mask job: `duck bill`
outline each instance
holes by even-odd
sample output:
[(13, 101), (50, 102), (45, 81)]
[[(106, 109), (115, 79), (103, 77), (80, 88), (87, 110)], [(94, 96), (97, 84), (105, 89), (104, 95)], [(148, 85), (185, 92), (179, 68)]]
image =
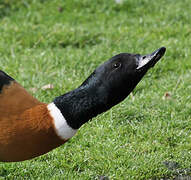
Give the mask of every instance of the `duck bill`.
[(162, 47), (158, 49), (152, 53), (147, 55), (142, 56), (140, 55), (137, 60), (137, 63), (138, 65), (136, 69), (139, 70), (147, 68), (145, 69), (147, 69), (154, 66), (162, 57), (165, 53), (166, 49), (165, 47)]

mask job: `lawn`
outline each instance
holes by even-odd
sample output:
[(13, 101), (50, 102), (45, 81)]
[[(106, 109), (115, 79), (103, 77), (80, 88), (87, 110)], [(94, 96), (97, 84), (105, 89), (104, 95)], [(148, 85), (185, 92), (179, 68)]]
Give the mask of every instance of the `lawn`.
[[(69, 142), (45, 155), (31, 160), (17, 163), (0, 163), (0, 179), (73, 179), (77, 180), (102, 179), (118, 180), (135, 179), (172, 179), (178, 176), (187, 177), (191, 174), (191, 71), (191, 5), (190, 0), (125, 0), (118, 4), (113, 0), (7, 0), (0, 0), (0, 69), (6, 72), (13, 77), (38, 99), (49, 104), (56, 97), (79, 86), (97, 66), (111, 57), (121, 52), (147, 54), (162, 46), (166, 47), (167, 51), (164, 57), (155, 67), (151, 69), (128, 98), (107, 112), (95, 118), (90, 122), (84, 125)], [(44, 90), (40, 88), (47, 84), (52, 84), (55, 88)]]

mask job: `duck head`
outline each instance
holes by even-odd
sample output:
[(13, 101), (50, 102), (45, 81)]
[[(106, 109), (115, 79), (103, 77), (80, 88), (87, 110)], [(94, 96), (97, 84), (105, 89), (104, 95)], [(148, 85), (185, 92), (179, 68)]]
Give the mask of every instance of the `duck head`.
[(83, 86), (90, 86), (95, 87), (97, 88), (99, 93), (104, 100), (105, 98), (105, 103), (108, 107), (112, 106), (111, 107), (120, 102), (130, 94), (131, 92), (139, 82), (149, 69), (155, 65), (161, 58), (165, 53), (166, 49), (165, 47), (161, 47), (155, 51), (150, 54), (146, 55), (123, 53), (117, 55), (113, 57), (97, 68), (95, 70), (91, 75), (82, 85)]
[(161, 48), (148, 55), (132, 54), (128, 53), (122, 53), (115, 56), (110, 59), (95, 69), (95, 71), (77, 88), (59, 97), (55, 98), (54, 102), (61, 112), (66, 119), (67, 123), (74, 129), (77, 129), (83, 124), (92, 118), (101, 113), (106, 111), (123, 100), (129, 95), (149, 69), (155, 65), (164, 54), (166, 50), (165, 46)]

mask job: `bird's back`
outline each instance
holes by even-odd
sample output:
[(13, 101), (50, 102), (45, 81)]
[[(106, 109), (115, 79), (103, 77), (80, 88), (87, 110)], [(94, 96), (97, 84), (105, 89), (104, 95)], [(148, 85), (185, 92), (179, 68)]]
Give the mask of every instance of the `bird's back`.
[(3, 121), (4, 118), (9, 119), (10, 116), (16, 116), (20, 114), (27, 109), (28, 109), (39, 104), (40, 104), (40, 102), (26, 91), (23, 87), (12, 78), (2, 71), (0, 71), (0, 122)]
[(20, 161), (38, 156), (45, 153), (62, 144), (64, 142), (56, 136), (53, 125), (52, 120), (47, 108), (47, 104), (41, 103), (31, 95), (18, 83), (12, 78), (2, 71), (0, 71), (0, 161)]

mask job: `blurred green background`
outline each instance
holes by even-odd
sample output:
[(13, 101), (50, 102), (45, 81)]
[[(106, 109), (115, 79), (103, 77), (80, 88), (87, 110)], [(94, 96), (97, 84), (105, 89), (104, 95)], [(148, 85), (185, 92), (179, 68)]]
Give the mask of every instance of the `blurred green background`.
[[(147, 54), (162, 46), (167, 48), (166, 55), (154, 68), (150, 70), (130, 96), (124, 101), (107, 112), (95, 118), (90, 122), (84, 125), (68, 143), (43, 156), (28, 161), (16, 163), (0, 163), (0, 179), (100, 179), (106, 177), (110, 179), (172, 179), (178, 176), (187, 177), (191, 174), (190, 168), (191, 164), (191, 102), (190, 98), (191, 60), (190, 54), (191, 44), (191, 4), (189, 0), (157, 0), (153, 1), (147, 0), (121, 0), (119, 4), (114, 0), (0, 0), (0, 68), (14, 78), (38, 99), (49, 104), (56, 97), (79, 86), (94, 69), (100, 64), (116, 54), (123, 52)], [(178, 166), (171, 168), (167, 167), (164, 162), (176, 162)], [(43, 90), (42, 87), (47, 84), (52, 84), (55, 88)]]

